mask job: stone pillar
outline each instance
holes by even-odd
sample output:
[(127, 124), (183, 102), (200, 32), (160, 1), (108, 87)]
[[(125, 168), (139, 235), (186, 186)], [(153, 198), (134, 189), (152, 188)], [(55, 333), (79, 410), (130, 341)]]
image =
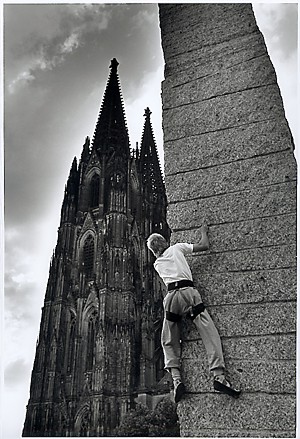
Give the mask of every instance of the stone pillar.
[(295, 364), (296, 276), (296, 166), (293, 150), (293, 140), (285, 117), (282, 100), (274, 69), (267, 52), (263, 37), (256, 24), (251, 4), (163, 4), (159, 6), (162, 43), (165, 60), (165, 78), (162, 89), (166, 187), (169, 205), (168, 222), (172, 230), (172, 243), (183, 241), (198, 242), (200, 238), (199, 226), (203, 223), (209, 225), (210, 251), (190, 257), (194, 278), (221, 336), (229, 379), (244, 392), (238, 400), (214, 392), (202, 341), (192, 325), (186, 324), (183, 334), (182, 365), (188, 395), (177, 405), (182, 437), (295, 437)]

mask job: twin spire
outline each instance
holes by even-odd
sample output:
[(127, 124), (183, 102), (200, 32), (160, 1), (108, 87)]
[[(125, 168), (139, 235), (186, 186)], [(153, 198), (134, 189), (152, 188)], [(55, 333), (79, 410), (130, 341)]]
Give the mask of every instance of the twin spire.
[[(164, 183), (157, 150), (150, 118), (151, 114), (149, 107), (146, 108), (144, 115), (145, 119), (142, 136), (140, 152), (136, 151), (136, 155), (130, 153), (128, 130), (126, 124), (124, 107), (120, 84), (117, 71), (119, 62), (114, 58), (111, 62), (109, 76), (93, 138), (92, 149), (97, 151), (99, 158), (103, 157), (114, 163), (123, 164), (127, 170), (129, 160), (135, 159), (135, 164), (143, 190), (143, 194), (147, 197), (149, 196), (158, 201), (165, 193)], [(76, 156), (73, 162), (65, 189), (64, 199), (62, 209), (62, 219), (69, 215), (67, 209), (70, 203), (76, 207), (78, 200), (78, 185), (85, 168), (91, 157), (90, 139), (86, 137), (80, 160), (77, 166)]]
[[(110, 73), (100, 109), (99, 115), (94, 134), (92, 143), (93, 147), (101, 154), (106, 154), (109, 156), (114, 153), (125, 158), (130, 158), (130, 145), (127, 125), (125, 116), (124, 103), (122, 95), (118, 73), (118, 61), (113, 57), (110, 66)], [(163, 179), (160, 167), (158, 154), (150, 119), (151, 113), (150, 109), (147, 107), (144, 114), (145, 120), (142, 138), (140, 155), (139, 156), (139, 167), (142, 173), (144, 182), (149, 183), (153, 190), (159, 190), (164, 188)]]

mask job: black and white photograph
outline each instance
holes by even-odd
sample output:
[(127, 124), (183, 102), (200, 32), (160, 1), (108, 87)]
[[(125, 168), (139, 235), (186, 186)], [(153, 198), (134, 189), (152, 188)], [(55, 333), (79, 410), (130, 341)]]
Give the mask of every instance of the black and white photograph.
[(227, 3), (223, 2), (102, 3), (49, 3), (41, 2), (2, 3), (3, 100), (2, 105), (3, 151), (2, 256), (3, 277), (1, 356), (1, 438), (10, 439), (25, 437), (219, 437), (292, 438), (297, 436), (296, 359), (297, 295), (297, 164), (299, 156), (298, 2)]

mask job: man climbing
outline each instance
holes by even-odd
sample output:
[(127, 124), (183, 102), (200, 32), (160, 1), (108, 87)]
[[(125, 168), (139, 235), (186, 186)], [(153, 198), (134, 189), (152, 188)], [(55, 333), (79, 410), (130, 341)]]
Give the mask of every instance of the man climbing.
[(191, 270), (184, 256), (195, 252), (205, 251), (209, 248), (208, 231), (207, 226), (201, 226), (202, 237), (199, 244), (178, 243), (170, 247), (162, 235), (155, 233), (151, 234), (147, 241), (147, 245), (156, 258), (154, 267), (166, 285), (168, 292), (164, 300), (164, 317), (161, 340), (164, 353), (165, 369), (172, 375), (174, 386), (174, 398), (176, 403), (180, 400), (186, 390), (182, 381), (180, 368), (181, 348), (180, 321), (184, 317), (191, 319), (195, 325), (203, 341), (208, 356), (209, 368), (214, 377), (214, 389), (236, 398), (240, 396), (240, 391), (233, 388), (229, 381), (224, 377), (225, 365), (220, 337), (214, 324), (202, 301), (200, 294), (194, 287)]

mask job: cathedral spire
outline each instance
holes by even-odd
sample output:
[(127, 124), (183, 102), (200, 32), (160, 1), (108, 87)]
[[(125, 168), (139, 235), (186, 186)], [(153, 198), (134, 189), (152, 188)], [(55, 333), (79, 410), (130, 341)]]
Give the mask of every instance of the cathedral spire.
[(144, 127), (141, 144), (140, 161), (140, 169), (142, 177), (144, 187), (148, 187), (155, 197), (159, 194), (164, 193), (164, 186), (162, 174), (160, 167), (159, 159), (156, 145), (153, 133), (151, 121), (150, 119), (151, 113), (150, 109), (147, 107), (144, 114), (145, 120)]
[(106, 154), (109, 156), (114, 153), (119, 156), (128, 157), (130, 153), (128, 132), (125, 118), (125, 114), (119, 78), (117, 69), (119, 64), (115, 58), (111, 60), (110, 69), (111, 69), (97, 122), (93, 139), (93, 147), (101, 154)]

